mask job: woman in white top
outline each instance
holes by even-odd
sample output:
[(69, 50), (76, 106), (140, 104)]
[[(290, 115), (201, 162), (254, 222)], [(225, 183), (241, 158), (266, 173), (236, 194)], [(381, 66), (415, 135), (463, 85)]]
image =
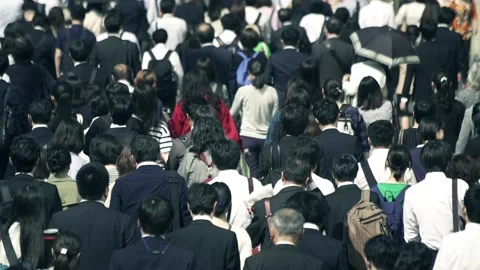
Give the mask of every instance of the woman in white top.
[(217, 202), (215, 209), (214, 217), (212, 218), (212, 222), (215, 226), (229, 230), (233, 231), (236, 235), (238, 245), (240, 261), (241, 265), (242, 270), (246, 259), (252, 255), (252, 243), (250, 237), (246, 231), (247, 230), (235, 226), (231, 226), (228, 221), (229, 219), (232, 202), (231, 191), (225, 183), (218, 182), (211, 185), (216, 189), (218, 195)]
[(323, 26), (326, 21), (326, 16), (322, 14), (324, 11), (324, 6), (325, 4), (321, 1), (316, 1), (311, 4), (310, 14), (306, 15), (301, 19), (300, 24), (301, 27), (305, 28), (310, 43), (313, 43), (319, 39), (321, 35), (324, 28)]
[(386, 86), (386, 76), (385, 67), (381, 64), (375, 61), (370, 60), (365, 58), (360, 58), (356, 63), (352, 65), (351, 70), (350, 77), (349, 75), (348, 80), (343, 82), (343, 86), (345, 91), (345, 94), (351, 98), (351, 106), (357, 106), (357, 94), (359, 85), (361, 80), (366, 77), (369, 76), (373, 77), (378, 83), (383, 90)]
[[(25, 186), (17, 191), (14, 197), (9, 219), (1, 228), (0, 235), (3, 240), (8, 233), (14, 251), (17, 258), (22, 258), (22, 260), (27, 261), (32, 265), (32, 269), (39, 269), (46, 266), (39, 265), (40, 258), (44, 257), (44, 245), (43, 232), (46, 222), (44, 195), (41, 189), (37, 186)], [(4, 241), (0, 241), (0, 269), (7, 268), (10, 264), (7, 258), (5, 250)]]
[(392, 122), (393, 105), (390, 101), (386, 100), (377, 81), (371, 76), (366, 76), (368, 77), (363, 78), (358, 88), (358, 95), (357, 106), (361, 115), (364, 119), (367, 128), (372, 123), (378, 120), (387, 120)]
[(396, 16), (395, 21), (398, 27), (401, 27), (402, 31), (406, 31), (406, 28), (410, 25), (415, 25), (419, 26), (423, 13), (425, 9), (425, 5), (422, 0), (418, 1), (414, 1), (402, 5), (399, 10)]
[(268, 128), (273, 116), (278, 109), (278, 95), (274, 88), (264, 84), (264, 78), (265, 64), (255, 58), (248, 64), (248, 78), (252, 83), (238, 89), (232, 106), (230, 112), (233, 117), (241, 111), (242, 115), (240, 134), (246, 154), (246, 160), (252, 173), (252, 177), (258, 177), (257, 172), (259, 160), (259, 156), (268, 132)]

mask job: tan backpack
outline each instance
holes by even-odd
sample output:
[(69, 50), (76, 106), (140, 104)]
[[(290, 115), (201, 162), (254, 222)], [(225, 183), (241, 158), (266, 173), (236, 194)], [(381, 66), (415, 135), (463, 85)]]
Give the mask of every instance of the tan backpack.
[(345, 225), (348, 233), (348, 261), (350, 265), (356, 269), (367, 269), (363, 258), (364, 254), (363, 250), (366, 242), (371, 238), (378, 235), (384, 235), (391, 236), (387, 221), (387, 216), (382, 209), (370, 201), (370, 191), (362, 191), (361, 199), (346, 215)]

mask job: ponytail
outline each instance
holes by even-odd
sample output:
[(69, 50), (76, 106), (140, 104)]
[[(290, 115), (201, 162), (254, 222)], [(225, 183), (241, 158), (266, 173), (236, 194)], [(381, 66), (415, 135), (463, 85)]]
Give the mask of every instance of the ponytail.
[(78, 267), (79, 260), (81, 249), (81, 244), (80, 240), (78, 236), (72, 233), (68, 232), (63, 232), (58, 235), (53, 245), (54, 261), (54, 270), (76, 270)]
[(252, 85), (257, 89), (262, 89), (265, 83), (264, 82), (264, 77), (265, 65), (260, 61), (256, 59), (254, 59), (249, 63), (248, 68), (248, 73), (256, 77), (252, 80)]
[(71, 268), (70, 261), (72, 260), (68, 255), (68, 250), (65, 248), (63, 248), (60, 253), (56, 256), (54, 264), (54, 270), (71, 270), (75, 268)]
[(438, 73), (434, 75), (433, 82), (437, 90), (436, 98), (439, 106), (441, 108), (445, 111), (447, 112), (451, 110), (454, 97), (452, 92), (451, 89), (451, 83), (446, 74), (442, 72), (438, 72)]

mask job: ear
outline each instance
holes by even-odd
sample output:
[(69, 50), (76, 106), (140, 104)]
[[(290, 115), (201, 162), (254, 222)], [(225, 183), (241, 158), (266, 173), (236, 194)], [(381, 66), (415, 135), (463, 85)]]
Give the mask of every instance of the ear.
[(462, 209), (462, 214), (464, 218), (468, 221), (468, 219), (467, 210), (465, 206), (463, 206)]
[(215, 202), (213, 208), (213, 210), (211, 214), (213, 216), (216, 210), (217, 204), (217, 202)]
[(281, 181), (284, 182), (285, 182), (284, 172), (282, 170), (281, 177)]
[(52, 102), (55, 103), (56, 103), (55, 97), (51, 95), (50, 97)]
[(368, 143), (371, 147), (373, 145), (371, 140), (370, 139), (369, 137), (368, 139)]
[(140, 228), (141, 228), (140, 220), (138, 218), (137, 220), (137, 227)]

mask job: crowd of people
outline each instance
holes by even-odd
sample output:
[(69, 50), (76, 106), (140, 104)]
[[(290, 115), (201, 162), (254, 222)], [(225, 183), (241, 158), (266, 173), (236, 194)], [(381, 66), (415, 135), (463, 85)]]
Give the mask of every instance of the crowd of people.
[[(434, 0), (393, 1), (315, 0), (143, 0), (88, 1), (62, 0), (10, 0), (0, 3), (0, 180), (0, 234), (0, 269), (107, 270), (135, 269), (236, 270), (349, 270), (421, 270), (480, 269), (474, 254), (480, 242), (480, 62), (470, 55), (470, 44), (479, 24), (473, 0), (438, 1)], [(389, 31), (398, 31), (414, 49), (420, 62), (391, 66), (357, 54), (359, 43), (353, 36), (372, 27), (388, 27)], [(381, 44), (397, 51), (396, 44)]]

